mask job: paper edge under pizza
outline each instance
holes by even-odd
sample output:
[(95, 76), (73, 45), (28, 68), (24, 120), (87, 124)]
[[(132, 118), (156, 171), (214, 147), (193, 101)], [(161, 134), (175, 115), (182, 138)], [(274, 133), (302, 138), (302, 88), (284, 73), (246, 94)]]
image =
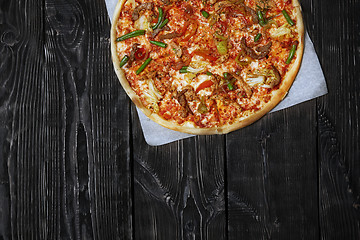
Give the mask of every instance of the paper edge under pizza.
[(114, 67), (117, 76), (123, 88), (132, 101), (146, 116), (163, 127), (173, 130), (185, 133), (197, 135), (202, 135), (225, 134), (240, 129), (253, 123), (261, 118), (281, 102), (287, 94), (297, 75), (301, 65), (304, 49), (304, 26), (301, 8), (298, 0), (291, 0), (295, 10), (296, 20), (296, 26), (299, 38), (299, 42), (295, 53), (296, 57), (289, 71), (287, 71), (277, 89), (273, 90), (271, 100), (265, 104), (262, 108), (251, 115), (242, 120), (240, 120), (232, 124), (219, 126), (220, 127), (203, 128), (195, 126), (190, 126), (180, 125), (174, 122), (168, 121), (164, 119), (144, 106), (141, 101), (138, 95), (134, 92), (126, 78), (123, 70), (120, 66), (120, 60), (117, 53), (116, 43), (117, 33), (116, 29), (118, 20), (123, 6), (127, 0), (119, 0), (115, 8), (110, 35), (111, 45), (111, 54)]

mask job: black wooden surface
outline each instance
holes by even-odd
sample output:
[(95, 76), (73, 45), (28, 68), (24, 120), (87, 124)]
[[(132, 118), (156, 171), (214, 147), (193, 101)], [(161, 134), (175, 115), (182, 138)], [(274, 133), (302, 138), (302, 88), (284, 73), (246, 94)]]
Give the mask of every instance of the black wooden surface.
[(145, 143), (135, 109), (122, 89), (114, 73), (110, 57), (109, 42), (110, 24), (104, 0), (0, 0), (0, 239), (243, 239), (333, 239), (360, 240), (360, 144), (359, 122), (360, 90), (359, 61), (360, 53), (359, 0), (301, 0), (306, 27), (313, 41), (326, 77), (329, 91), (326, 96), (266, 116), (251, 126), (224, 136), (200, 136), (153, 148)]

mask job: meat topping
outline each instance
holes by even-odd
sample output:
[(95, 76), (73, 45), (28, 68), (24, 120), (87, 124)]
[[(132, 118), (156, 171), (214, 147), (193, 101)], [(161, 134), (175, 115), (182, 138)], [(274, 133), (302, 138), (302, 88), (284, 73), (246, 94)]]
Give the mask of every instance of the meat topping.
[(232, 74), (232, 76), (236, 79), (240, 86), (245, 92), (247, 97), (250, 98), (252, 95), (252, 91), (250, 86), (244, 81), (242, 77), (235, 74)]
[(244, 37), (241, 40), (241, 47), (246, 54), (247, 55), (254, 59), (258, 59), (257, 60), (265, 58), (269, 53), (271, 48), (272, 42), (269, 42), (267, 45), (259, 47), (256, 48), (257, 51), (261, 53), (257, 54), (256, 53), (252, 48), (251, 48), (246, 45), (246, 41)]
[(153, 3), (147, 2), (148, 3), (144, 3), (136, 7), (133, 12), (132, 16), (132, 20), (134, 21), (138, 20), (140, 16), (140, 12), (143, 10), (151, 10), (153, 7)]
[(130, 54), (129, 55), (129, 59), (127, 65), (127, 67), (130, 67), (135, 59), (135, 53), (140, 45), (141, 44), (135, 43), (134, 43), (131, 48)]

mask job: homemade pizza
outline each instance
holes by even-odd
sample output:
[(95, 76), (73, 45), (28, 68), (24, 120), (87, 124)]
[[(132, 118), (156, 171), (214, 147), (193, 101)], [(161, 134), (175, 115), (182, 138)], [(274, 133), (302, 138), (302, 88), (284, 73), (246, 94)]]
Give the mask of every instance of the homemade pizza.
[(228, 0), (224, 1), (208, 0), (119, 0), (115, 11), (111, 33), (111, 48), (114, 67), (121, 84), (132, 101), (152, 120), (169, 129), (192, 134), (224, 134), (248, 125), (259, 119), (273, 108), (284, 98), (296, 76), (301, 63), (304, 43), (304, 30), (300, 6), (297, 0)]

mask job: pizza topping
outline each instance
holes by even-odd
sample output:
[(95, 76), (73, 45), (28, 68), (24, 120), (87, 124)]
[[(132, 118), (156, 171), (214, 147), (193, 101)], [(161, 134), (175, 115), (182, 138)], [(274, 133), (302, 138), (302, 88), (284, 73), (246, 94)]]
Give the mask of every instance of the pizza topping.
[(163, 21), (164, 13), (162, 8), (158, 7), (159, 14), (157, 23), (151, 28), (154, 29), (154, 30), (158, 28), (162, 22)]
[(178, 71), (181, 73), (188, 73), (188, 69), (187, 71), (188, 67), (189, 66), (185, 66), (181, 67), (182, 68)]
[(210, 80), (207, 80), (203, 82), (196, 88), (196, 93), (200, 92), (199, 91), (212, 86), (214, 83), (214, 82)]
[(146, 58), (148, 54), (145, 48), (138, 48), (135, 52), (135, 54), (134, 55), (136, 60), (142, 60)]
[(154, 85), (153, 81), (150, 79), (149, 78), (147, 82), (148, 85), (148, 89), (144, 89), (144, 97), (148, 104), (147, 107), (153, 111), (155, 113), (159, 112), (159, 107), (158, 103), (162, 96), (158, 91)]
[(209, 18), (209, 13), (203, 10), (204, 11), (201, 11), (202, 16), (206, 18)]
[(228, 43), (227, 40), (225, 40), (218, 42), (216, 45), (217, 49), (221, 56), (222, 55), (226, 55), (228, 52), (228, 46), (227, 48)]
[(262, 11), (260, 10), (259, 10), (255, 13), (257, 13), (257, 18), (258, 16), (259, 23), (261, 26), (265, 26), (267, 22), (264, 16), (263, 15)]
[(276, 67), (272, 65), (271, 68), (272, 68), (271, 70), (272, 76), (271, 78), (267, 78), (266, 83), (267, 84), (272, 88), (276, 86), (280, 83), (281, 79), (280, 73), (279, 72)]
[(166, 30), (167, 31), (171, 29), (167, 26), (164, 27), (155, 29), (151, 34), (152, 38), (155, 38), (161, 31)]
[(290, 51), (289, 55), (286, 61), (286, 64), (290, 64), (295, 54), (297, 48), (298, 42), (299, 41), (295, 41), (292, 45), (292, 47)]
[(140, 67), (136, 72), (137, 76), (138, 75), (145, 69), (147, 65), (151, 62), (152, 58), (148, 58)]
[(262, 75), (248, 75), (248, 78), (246, 78), (246, 82), (247, 82), (249, 86), (254, 87), (258, 85), (264, 84), (265, 80), (266, 77)]
[(185, 13), (190, 14), (188, 15), (192, 15), (194, 12), (194, 11), (193, 7), (189, 4), (187, 4), (183, 5), (183, 6)]
[(189, 28), (191, 29), (187, 31), (186, 32), (184, 38), (183, 37), (182, 42), (186, 42), (187, 41), (192, 37), (194, 36), (196, 32), (198, 27), (198, 23), (194, 21), (193, 20), (190, 24)]
[(233, 5), (234, 4), (228, 1), (220, 1), (222, 2), (217, 2), (214, 6), (215, 12), (219, 12), (225, 8)]
[[(159, 27), (160, 29), (165, 27), (165, 26), (169, 21), (169, 19), (163, 19), (165, 20), (161, 23)], [(168, 28), (167, 26), (167, 30), (171, 30)]]
[(206, 68), (206, 66), (209, 64), (205, 61), (201, 61), (199, 60), (197, 61), (192, 61), (189, 66), (188, 68), (187, 66), (187, 71), (193, 73), (198, 74), (196, 73), (204, 72)]
[(182, 54), (182, 50), (180, 46), (179, 46), (173, 42), (170, 42), (169, 44), (171, 48), (172, 48), (175, 53), (175, 56), (179, 58), (181, 58)]
[(256, 11), (251, 8), (247, 6), (244, 6), (245, 12), (251, 15), (253, 23), (255, 24), (259, 23), (258, 15), (257, 15)]
[(149, 89), (151, 92), (151, 93), (155, 95), (158, 100), (162, 99), (163, 96), (161, 95), (159, 91), (154, 84), (154, 83), (153, 79), (148, 79), (148, 85)]
[(272, 43), (273, 42), (269, 42), (267, 45), (260, 47), (259, 46), (256, 50), (261, 53), (257, 54), (256, 53), (252, 48), (251, 48), (246, 45), (246, 41), (244, 36), (241, 40), (241, 46), (245, 53), (252, 58), (255, 59), (259, 60), (264, 58), (269, 54)]
[(167, 39), (171, 39), (179, 37), (183, 35), (182, 33), (181, 33), (174, 32), (170, 33), (159, 36), (159, 38), (161, 41)]
[(171, 1), (169, 0), (161, 0), (164, 4), (169, 5), (167, 4), (171, 4)]
[(160, 47), (165, 48), (167, 47), (167, 44), (162, 42), (156, 41), (151, 41), (149, 42), (155, 45)]
[(262, 35), (263, 34), (259, 33), (255, 36), (254, 41), (254, 42), (258, 42), (260, 39)]
[(190, 108), (186, 99), (185, 94), (188, 90), (189, 89), (185, 89), (178, 93), (176, 97), (178, 101), (182, 108), (181, 109), (179, 112), (179, 113), (181, 117), (185, 118), (190, 114), (188, 113), (193, 114)]
[(255, 71), (255, 74), (247, 74), (247, 78), (246, 79), (247, 83), (252, 87), (259, 85), (259, 86), (267, 88), (272, 88), (276, 86), (280, 83), (281, 79), (281, 75), (277, 69), (274, 65), (271, 65), (271, 69), (259, 69)]
[(129, 60), (129, 57), (126, 55), (125, 55), (120, 62), (120, 68), (124, 66)]
[(122, 36), (117, 38), (116, 41), (118, 42), (123, 41), (130, 38), (136, 37), (142, 35), (146, 34), (145, 33), (145, 30), (135, 30), (135, 31), (128, 33)]
[(270, 36), (273, 38), (279, 38), (284, 36), (289, 37), (291, 37), (292, 36), (290, 26), (290, 25), (286, 23), (284, 24), (278, 28), (275, 28), (275, 30), (270, 31)]
[(216, 61), (217, 59), (217, 57), (212, 56), (212, 52), (209, 50), (196, 50), (192, 53), (195, 55), (201, 56), (202, 57), (206, 60), (212, 61)]
[[(130, 55), (129, 53), (128, 66), (130, 67), (135, 59), (139, 59), (140, 60), (144, 58), (142, 57), (141, 59), (140, 57), (136, 55), (136, 53), (138, 50), (138, 46), (140, 46), (140, 44), (136, 43), (134, 43), (131, 48)], [(139, 52), (143, 53), (141, 52), (146, 49), (144, 49), (139, 51)]]
[(209, 113), (207, 112), (209, 111), (206, 104), (204, 100), (204, 98), (202, 98), (201, 101), (198, 106), (197, 111), (201, 114)]
[(250, 86), (244, 81), (242, 77), (235, 74), (232, 74), (233, 77), (237, 80), (238, 80), (237, 83), (239, 83), (240, 87), (245, 91), (247, 97), (250, 98), (252, 94), (252, 91)]
[(184, 92), (184, 94), (186, 98), (187, 101), (193, 101), (198, 99), (198, 98), (192, 86), (188, 85), (184, 87), (184, 90), (188, 90)]
[(294, 25), (294, 23), (285, 9), (281, 11), (283, 12), (282, 13), (285, 18), (291, 27), (292, 26)]
[(270, 51), (271, 45), (272, 47), (272, 42), (269, 42), (269, 43), (263, 46), (257, 47), (256, 50), (257, 51), (261, 53), (259, 56), (263, 56), (265, 57)]
[(143, 10), (151, 10), (153, 7), (153, 3), (149, 2), (145, 3), (144, 3), (136, 7), (133, 12), (132, 16), (132, 20), (135, 21), (139, 19), (140, 13)]

